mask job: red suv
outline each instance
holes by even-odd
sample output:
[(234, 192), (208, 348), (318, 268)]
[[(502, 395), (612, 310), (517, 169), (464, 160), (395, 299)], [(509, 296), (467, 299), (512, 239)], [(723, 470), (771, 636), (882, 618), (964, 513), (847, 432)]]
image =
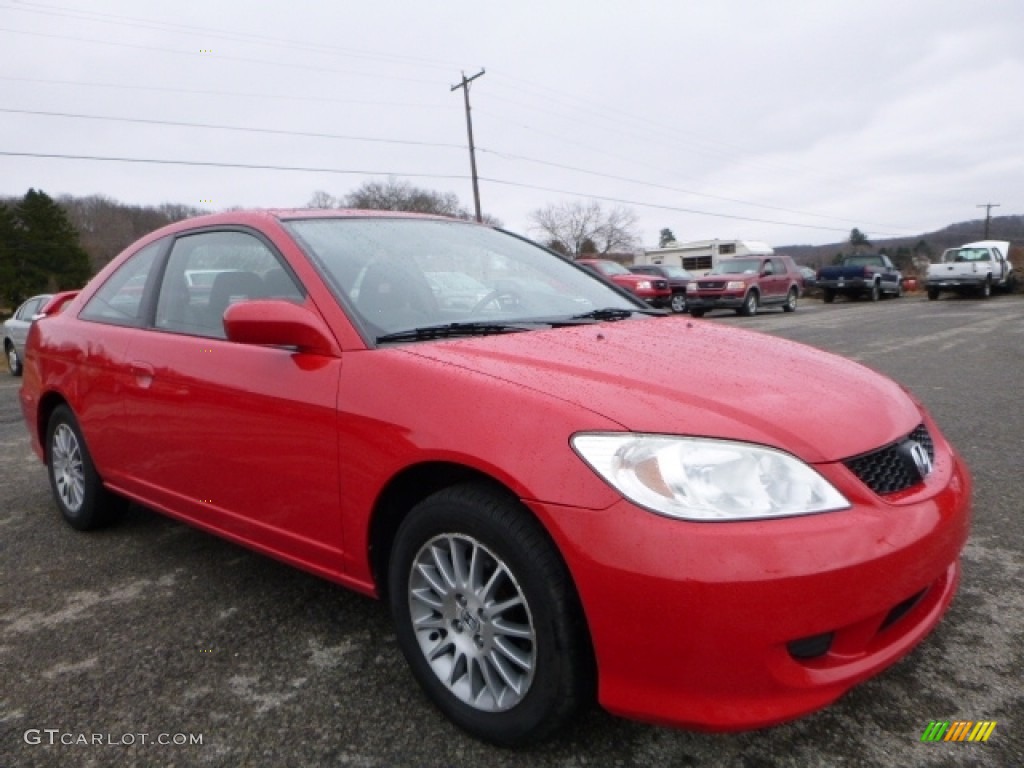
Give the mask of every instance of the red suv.
[(585, 259), (576, 259), (575, 263), (624, 288), (634, 294), (642, 300), (656, 307), (670, 307), (672, 300), (672, 291), (667, 280), (663, 278), (634, 274), (617, 262), (606, 259)]
[(797, 306), (802, 278), (798, 268), (789, 256), (745, 256), (722, 260), (705, 276), (690, 282), (687, 287), (687, 304), (691, 315), (701, 318), (708, 310), (723, 308), (734, 309), (740, 315), (751, 316), (756, 314), (760, 306), (780, 304), (785, 312), (794, 312)]

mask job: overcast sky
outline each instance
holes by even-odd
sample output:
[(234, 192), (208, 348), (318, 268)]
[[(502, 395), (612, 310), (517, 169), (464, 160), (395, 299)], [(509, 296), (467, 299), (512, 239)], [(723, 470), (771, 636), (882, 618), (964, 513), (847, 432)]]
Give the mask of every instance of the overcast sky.
[[(369, 179), (391, 175), (442, 192), (455, 192), (468, 210), (473, 204), (462, 93), (450, 89), (462, 76), (487, 70), (470, 88), (483, 209), (513, 230), (530, 234), (530, 212), (548, 204), (594, 197), (606, 206), (625, 204), (638, 214), (643, 244), (652, 246), (665, 226), (681, 241), (711, 238), (761, 240), (777, 245), (841, 241), (856, 226), (873, 238), (920, 233), (985, 214), (976, 205), (997, 202), (993, 215), (1024, 214), (1024, 1), (854, 0), (519, 0), (515, 2), (380, 0), (376, 2), (181, 0), (171, 3), (107, 0), (0, 0), (0, 196), (22, 195), (31, 186), (54, 196), (100, 194), (132, 204), (186, 203), (214, 210), (231, 206), (302, 207), (320, 189), (339, 197)], [(25, 154), (130, 158), (207, 164), (164, 164), (39, 157)]]

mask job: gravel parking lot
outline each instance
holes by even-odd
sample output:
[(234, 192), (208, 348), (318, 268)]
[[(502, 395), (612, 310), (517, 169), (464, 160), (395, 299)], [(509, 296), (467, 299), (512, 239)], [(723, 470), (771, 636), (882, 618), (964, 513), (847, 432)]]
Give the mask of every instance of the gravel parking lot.
[[(823, 711), (790, 724), (752, 733), (721, 735), (686, 732), (624, 721), (594, 709), (554, 739), (525, 751), (498, 750), (468, 738), (443, 719), (421, 695), (398, 652), (386, 607), (135, 506), (121, 525), (99, 533), (78, 534), (59, 520), (42, 466), (31, 453), (17, 402), (18, 381), (0, 370), (0, 627), (0, 766), (480, 766), (877, 766), (1024, 766), (1024, 505), (1020, 488), (1024, 427), (1024, 296), (1000, 296), (988, 301), (952, 298), (931, 302), (912, 296), (878, 303), (804, 301), (794, 315), (771, 309), (749, 319), (718, 312), (698, 322), (726, 323), (797, 340), (853, 358), (888, 374), (914, 390), (967, 459), (975, 476), (975, 523), (965, 554), (965, 579), (947, 619), (911, 656)], [(998, 723), (987, 743), (921, 743), (921, 734), (932, 720), (993, 720)], [(864, 402), (864, 419), (871, 419), (871, 402)]]

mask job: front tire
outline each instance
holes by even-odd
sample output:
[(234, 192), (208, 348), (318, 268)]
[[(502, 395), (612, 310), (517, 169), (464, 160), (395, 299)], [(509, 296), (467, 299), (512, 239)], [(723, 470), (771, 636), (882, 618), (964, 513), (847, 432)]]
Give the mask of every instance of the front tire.
[(672, 295), (670, 306), (672, 311), (677, 314), (686, 312), (687, 306), (685, 293), (679, 292)]
[(927, 291), (928, 300), (933, 301), (938, 300), (940, 292), (938, 289), (929, 288)]
[(16, 377), (21, 376), (23, 368), (22, 363), (12, 342), (7, 342), (5, 351), (10, 374)]
[(834, 289), (824, 288), (822, 297), (824, 303), (833, 303), (835, 299), (835, 293)]
[(114, 496), (105, 489), (94, 465), (77, 421), (70, 409), (64, 404), (54, 410), (49, 419), (46, 437), (46, 461), (51, 488), (58, 507), (66, 522), (77, 530), (84, 531), (100, 528), (113, 522), (126, 504), (123, 500)]
[(992, 287), (991, 278), (986, 278), (980, 289), (980, 295), (982, 299), (987, 299), (991, 297), (992, 293)]
[(880, 285), (878, 282), (874, 282), (871, 287), (869, 295), (870, 301), (875, 302), (879, 301), (882, 293)]
[(748, 317), (756, 315), (758, 310), (758, 295), (756, 291), (749, 291), (744, 300), (742, 307), (738, 310), (738, 314)]
[(469, 483), (441, 490), (415, 506), (399, 528), (389, 563), (389, 597), (399, 644), (419, 684), (437, 707), (454, 723), (476, 737), (507, 747), (537, 741), (564, 724), (587, 696), (592, 675), (582, 613), (567, 568), (546, 533), (520, 502), (499, 490), (483, 484)]

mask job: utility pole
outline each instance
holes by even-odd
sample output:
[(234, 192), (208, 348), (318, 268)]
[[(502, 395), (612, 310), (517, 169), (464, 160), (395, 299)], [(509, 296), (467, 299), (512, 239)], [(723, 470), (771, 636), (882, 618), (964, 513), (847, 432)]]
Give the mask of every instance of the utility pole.
[(470, 83), (486, 73), (482, 67), (480, 72), (467, 79), (463, 71), (461, 83), (451, 86), (451, 92), (461, 87), (464, 91), (464, 99), (470, 158), (472, 182), (475, 210), (475, 217), (477, 222), (482, 222), (482, 218), (477, 173), (469, 96), (469, 87)]
[(988, 240), (989, 236), (990, 212), (993, 207), (1000, 207), (1000, 204), (985, 203), (977, 205), (978, 208), (986, 208), (986, 214), (984, 234), (984, 239)]

